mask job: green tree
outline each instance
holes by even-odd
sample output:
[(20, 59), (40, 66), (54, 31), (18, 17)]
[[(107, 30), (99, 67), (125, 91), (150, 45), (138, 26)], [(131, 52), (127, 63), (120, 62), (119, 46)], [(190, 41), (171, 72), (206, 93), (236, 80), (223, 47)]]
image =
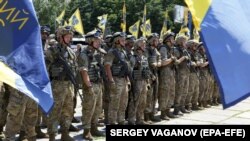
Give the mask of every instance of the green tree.
[[(62, 4), (61, 0), (35, 0), (34, 3), (38, 18), (41, 25), (48, 24), (53, 28), (56, 26), (55, 22), (55, 18), (61, 13), (64, 8), (66, 8), (65, 20), (69, 19), (69, 18), (74, 12), (78, 7), (81, 12), (82, 22), (84, 27), (85, 33), (90, 31), (97, 27), (98, 22), (97, 17), (104, 14), (108, 14), (108, 21), (106, 29), (108, 33), (112, 33), (117, 31), (121, 31), (120, 26), (121, 21), (122, 17), (122, 12), (123, 0), (71, 0), (67, 5), (64, 1)], [(151, 19), (152, 32), (160, 33), (164, 17), (164, 13), (167, 7), (169, 13), (169, 27), (174, 31), (179, 31), (180, 25), (173, 23), (174, 15), (173, 8), (175, 4), (185, 5), (184, 0), (141, 0), (143, 1), (135, 0), (126, 0), (127, 17), (126, 19), (127, 25), (127, 29), (139, 19), (142, 20), (144, 6), (146, 3), (147, 7), (147, 19)]]
[(57, 25), (55, 24), (57, 24), (55, 20), (57, 16), (61, 13), (64, 8), (66, 4), (60, 0), (34, 0), (34, 6), (36, 10), (36, 12), (40, 25), (50, 25), (53, 31)]

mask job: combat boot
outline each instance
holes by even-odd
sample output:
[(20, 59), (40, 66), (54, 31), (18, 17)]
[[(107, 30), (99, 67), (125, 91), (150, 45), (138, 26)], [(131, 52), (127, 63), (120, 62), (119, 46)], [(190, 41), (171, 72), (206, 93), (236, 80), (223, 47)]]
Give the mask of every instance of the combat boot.
[(56, 135), (54, 134), (49, 134), (49, 141), (55, 141), (55, 139)]
[(190, 113), (190, 111), (187, 111), (185, 108), (185, 106), (182, 106), (180, 109), (181, 112), (184, 113)]
[(72, 124), (71, 124), (69, 128), (69, 131), (73, 132), (77, 132), (81, 130), (80, 129)]
[(37, 136), (36, 134), (36, 138), (40, 139), (41, 138), (49, 138), (49, 135), (45, 133), (44, 134), (41, 130), (41, 127), (40, 126), (36, 126), (35, 129)]
[(179, 116), (183, 116), (183, 113), (180, 112), (180, 107), (175, 107), (174, 110), (173, 114)]
[(69, 131), (67, 130), (63, 130), (62, 133), (61, 137), (61, 141), (74, 141), (74, 137), (73, 139), (70, 135), (69, 137)]
[(192, 110), (195, 111), (201, 110), (203, 109), (196, 104), (193, 104), (192, 106)]
[(163, 110), (161, 112), (160, 118), (163, 120), (170, 120), (168, 116), (167, 117), (166, 112), (167, 111)]
[(192, 111), (191, 107), (193, 107), (191, 105), (193, 104), (188, 104), (190, 105), (186, 105), (185, 107), (188, 112), (191, 113)]
[(86, 140), (92, 141), (93, 139), (93, 137), (90, 132), (90, 129), (84, 129), (83, 135), (83, 139)]
[(158, 117), (154, 116), (154, 113), (153, 112), (149, 114), (149, 117), (151, 121), (156, 122), (160, 122), (162, 120)]
[(145, 121), (149, 123), (150, 124), (152, 124), (152, 121), (150, 119), (150, 113), (144, 113), (144, 117)]
[(36, 141), (36, 136), (32, 136), (34, 137), (30, 137), (26, 140), (31, 141)]
[(170, 112), (170, 109), (166, 109), (166, 115), (170, 118), (178, 118), (178, 116), (173, 114), (174, 113)]
[(80, 123), (80, 119), (79, 121), (76, 117), (73, 117), (72, 122), (73, 123)]
[(207, 101), (203, 101), (203, 104), (204, 108), (210, 108), (212, 106), (208, 105)]
[(218, 106), (219, 105), (218, 100), (217, 98), (214, 98), (213, 102), (215, 106)]
[(91, 135), (99, 137), (104, 136), (106, 135), (102, 132), (100, 131), (99, 131), (96, 125), (92, 125), (91, 128), (91, 132), (90, 130), (91, 134)]

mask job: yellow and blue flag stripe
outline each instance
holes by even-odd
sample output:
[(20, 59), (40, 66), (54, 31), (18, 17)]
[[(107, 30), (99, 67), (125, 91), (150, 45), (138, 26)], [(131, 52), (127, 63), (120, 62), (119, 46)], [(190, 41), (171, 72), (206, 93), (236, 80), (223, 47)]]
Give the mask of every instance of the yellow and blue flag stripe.
[(44, 57), (42, 47), (40, 31), (40, 27), (38, 23), (34, 9), (32, 0), (21, 0), (17, 1), (11, 0), (2, 0), (0, 3), (1, 10), (0, 8), (0, 43), (1, 41), (0, 50), (0, 80), (25, 94), (35, 100), (45, 113), (49, 113), (54, 104), (52, 93), (50, 81), (46, 70)]
[(249, 27), (250, 23), (250, 4), (248, 0), (185, 0), (192, 14), (193, 18), (194, 25), (196, 26), (196, 29), (201, 29), (201, 36), (207, 50), (207, 54), (210, 62), (209, 62), (218, 83), (220, 87), (220, 90), (223, 102), (223, 107), (226, 108), (231, 106), (239, 102), (244, 99), (250, 95), (250, 62), (249, 64), (250, 56), (250, 35), (249, 37), (250, 29)]

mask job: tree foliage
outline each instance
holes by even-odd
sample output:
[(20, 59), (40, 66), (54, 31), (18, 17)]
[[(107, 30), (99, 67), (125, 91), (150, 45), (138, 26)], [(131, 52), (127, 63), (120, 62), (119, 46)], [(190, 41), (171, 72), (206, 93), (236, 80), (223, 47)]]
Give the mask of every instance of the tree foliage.
[[(98, 22), (97, 17), (104, 14), (108, 14), (108, 22), (106, 28), (108, 32), (112, 33), (116, 31), (121, 31), (120, 26), (121, 21), (122, 17), (122, 12), (123, 0), (72, 0), (67, 4), (61, 0), (35, 0), (34, 4), (40, 24), (43, 25), (47, 24), (51, 26), (53, 30), (56, 26), (55, 19), (65, 8), (66, 10), (65, 20), (69, 19), (69, 18), (74, 12), (78, 7), (80, 10), (83, 24), (85, 32), (86, 33), (92, 30), (97, 26)], [(139, 19), (142, 19), (144, 6), (146, 3), (147, 9), (147, 19), (151, 19), (152, 31), (153, 32), (161, 33), (160, 32), (164, 18), (164, 13), (167, 7), (169, 14), (169, 27), (174, 30), (180, 26), (173, 23), (174, 14), (173, 9), (174, 4), (185, 5), (183, 0), (126, 0), (127, 18), (126, 17), (127, 25), (127, 29)]]

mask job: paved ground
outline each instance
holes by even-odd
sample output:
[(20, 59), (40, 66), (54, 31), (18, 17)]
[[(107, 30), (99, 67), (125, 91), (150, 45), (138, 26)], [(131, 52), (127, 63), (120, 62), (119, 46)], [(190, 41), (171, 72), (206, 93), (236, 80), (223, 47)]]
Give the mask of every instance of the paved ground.
[[(193, 112), (190, 114), (186, 114), (182, 117), (181, 118), (173, 119), (169, 121), (164, 121), (156, 123), (154, 124), (167, 125), (172, 124), (187, 125), (201, 124), (212, 125), (210, 124), (219, 125), (223, 125), (227, 124), (234, 125), (240, 125), (245, 124), (250, 125), (250, 98), (247, 99), (232, 107), (225, 110), (224, 111), (221, 105), (212, 107), (201, 111), (197, 111)], [(74, 137), (76, 141), (84, 141), (81, 137), (83, 132), (83, 130), (82, 130), (78, 132), (71, 132), (70, 135)], [(77, 107), (77, 112), (76, 116), (79, 120), (80, 119), (81, 113), (80, 101)], [(105, 140), (104, 136), (103, 138), (95, 138), (95, 141), (105, 141)], [(48, 139), (40, 139), (37, 141), (48, 141)], [(100, 131), (101, 130), (105, 131), (105, 127), (100, 127)], [(81, 128), (81, 124), (74, 124), (80, 128)], [(59, 134), (56, 138), (59, 140), (60, 136)], [(42, 130), (46, 131), (45, 129)]]

